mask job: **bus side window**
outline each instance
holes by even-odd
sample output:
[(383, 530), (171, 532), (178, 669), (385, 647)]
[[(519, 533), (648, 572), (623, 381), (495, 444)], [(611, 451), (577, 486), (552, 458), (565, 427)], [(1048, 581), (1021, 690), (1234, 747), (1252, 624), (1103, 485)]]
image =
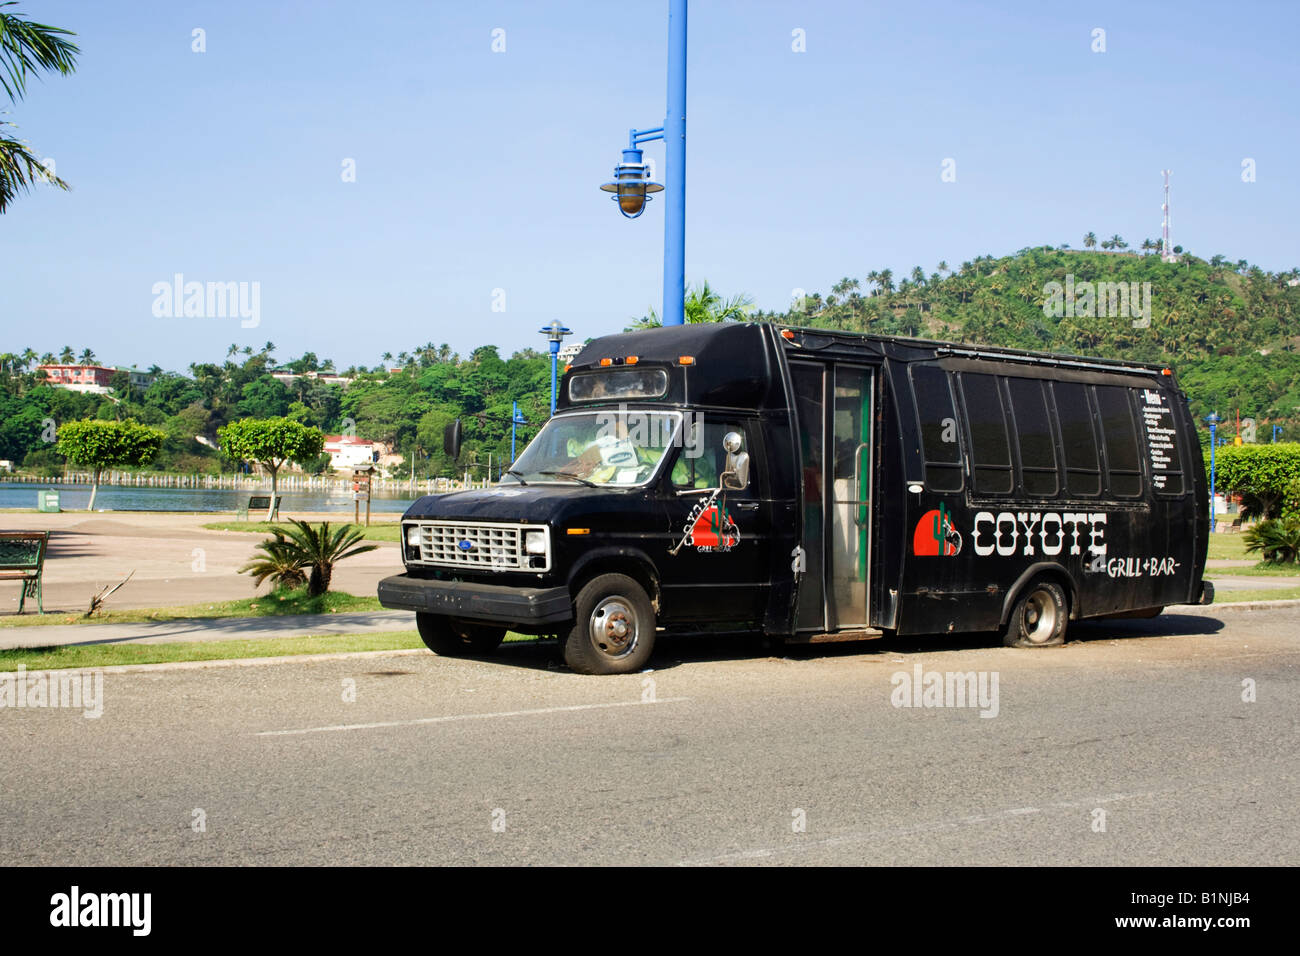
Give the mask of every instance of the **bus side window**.
[(948, 372), (936, 366), (913, 365), (911, 369), (912, 387), (925, 465), (925, 483), (929, 490), (943, 492), (961, 491), (962, 486), (961, 454), (955, 408)]
[(1059, 490), (1059, 482), (1055, 443), (1042, 382), (1038, 380), (1008, 377), (1008, 383), (1020, 464), (1020, 484), (1026, 494), (1041, 497), (1056, 496)]
[(1013, 485), (1008, 432), (1000, 389), (996, 376), (980, 373), (964, 373), (960, 376), (964, 410), (971, 443), (971, 457), (974, 491), (978, 494), (1010, 495)]
[(1097, 496), (1101, 489), (1099, 455), (1091, 405), (1087, 387), (1081, 384), (1056, 382), (1052, 386), (1065, 459), (1067, 496)]
[(1098, 385), (1095, 389), (1100, 416), (1107, 467), (1107, 484), (1110, 493), (1117, 497), (1139, 497), (1142, 492), (1142, 477), (1138, 449), (1136, 424), (1129, 389), (1118, 386)]

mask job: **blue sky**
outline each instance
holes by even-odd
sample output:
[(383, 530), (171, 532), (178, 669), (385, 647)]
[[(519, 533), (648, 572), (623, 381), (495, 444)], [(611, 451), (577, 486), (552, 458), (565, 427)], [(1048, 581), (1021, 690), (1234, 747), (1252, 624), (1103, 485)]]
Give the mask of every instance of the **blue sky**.
[[(658, 126), (664, 116), (667, 0), (628, 4), (561, 2), (127, 2), (24, 0), (15, 11), (77, 32), (82, 52), (75, 76), (42, 80), (6, 116), (74, 188), (67, 194), (43, 186), (0, 216), (0, 307), (7, 351), (90, 347), (106, 362), (183, 369), (193, 360), (220, 360), (227, 346), (275, 342), (282, 360), (311, 350), (345, 368), (433, 341), (466, 353), (480, 344), (544, 348), (540, 327), (558, 317), (583, 338), (618, 330), (661, 299), (662, 202), (628, 222), (596, 187), (609, 178), (630, 127)], [(750, 294), (762, 309), (786, 308), (795, 288), (826, 292), (837, 279), (888, 267), (899, 273), (1045, 243), (1080, 245), (1084, 232), (1119, 233), (1134, 245), (1160, 234), (1161, 168), (1172, 168), (1174, 240), (1200, 255), (1224, 254), (1275, 270), (1300, 265), (1296, 40), (1300, 6), (1290, 3), (892, 3), (695, 1), (689, 15), (687, 278)], [(180, 273), (190, 282), (260, 282), (260, 325), (246, 330), (237, 318), (156, 318), (153, 286)], [(192, 52), (193, 29), (205, 30), (206, 53)], [(1244, 158), (1255, 160), (1256, 182), (1241, 181)], [(1105, 53), (1093, 53), (1093, 29), (1105, 29)], [(804, 30), (807, 52), (792, 52), (793, 30)], [(491, 52), (495, 28), (505, 30), (505, 53)], [(940, 180), (946, 158), (955, 160), (956, 182)], [(355, 160), (356, 182), (342, 181), (344, 160)], [(493, 311), (495, 289), (504, 290), (505, 312)], [(646, 150), (662, 164), (662, 143)]]

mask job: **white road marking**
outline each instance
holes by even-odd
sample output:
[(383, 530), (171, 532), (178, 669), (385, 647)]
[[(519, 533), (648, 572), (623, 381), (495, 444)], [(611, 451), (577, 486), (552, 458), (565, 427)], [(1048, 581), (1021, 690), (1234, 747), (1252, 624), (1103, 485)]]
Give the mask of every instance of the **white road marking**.
[[(965, 825), (982, 824), (1041, 811), (1037, 808), (1017, 807), (945, 821), (935, 821), (908, 826), (871, 831), (811, 841), (803, 841), (787, 846), (751, 849), (707, 858), (678, 861), (677, 866), (706, 866), (806, 852), (817, 849), (861, 843), (876, 839), (880, 836), (956, 828)], [(1117, 794), (1091, 799), (1049, 804), (1053, 809), (1075, 809), (1092, 808), (1101, 804), (1156, 796), (1155, 791), (1129, 794)]]
[(550, 714), (629, 706), (645, 706), (686, 701), (690, 698), (678, 697), (674, 698), (660, 698), (653, 701), (629, 701), (587, 704), (502, 712), (461, 714), (407, 720), (324, 726), (309, 728), (263, 731), (252, 736), (277, 736), (411, 726), (462, 721)]

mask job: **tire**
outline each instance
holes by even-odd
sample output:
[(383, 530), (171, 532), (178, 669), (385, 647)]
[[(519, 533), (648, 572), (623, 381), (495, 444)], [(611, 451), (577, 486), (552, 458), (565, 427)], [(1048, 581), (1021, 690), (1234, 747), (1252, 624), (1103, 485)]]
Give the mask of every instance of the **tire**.
[(1063, 645), (1068, 618), (1068, 602), (1063, 588), (1055, 581), (1045, 578), (1039, 578), (1030, 583), (1024, 590), (1016, 602), (1003, 632), (1003, 641), (1006, 646), (1032, 648)]
[(597, 576), (582, 588), (575, 603), (575, 621), (563, 641), (565, 663), (575, 672), (585, 674), (623, 674), (642, 670), (653, 651), (656, 624), (653, 606), (641, 585), (626, 575), (613, 573)]
[(505, 629), (482, 625), (467, 624), (445, 616), (416, 612), (417, 628), (422, 639), (429, 649), (440, 656), (458, 657), (490, 654), (499, 646), (505, 635)]

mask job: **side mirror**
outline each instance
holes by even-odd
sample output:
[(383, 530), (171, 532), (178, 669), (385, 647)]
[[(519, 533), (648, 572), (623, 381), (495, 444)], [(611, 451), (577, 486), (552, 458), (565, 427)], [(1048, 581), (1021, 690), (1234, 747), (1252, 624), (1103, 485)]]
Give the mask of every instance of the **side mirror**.
[(723, 446), (727, 456), (724, 472), (720, 477), (720, 485), (727, 490), (744, 490), (749, 484), (749, 457), (747, 453), (741, 451), (743, 439), (739, 433), (732, 431), (724, 435)]
[(728, 456), (727, 466), (721, 477), (721, 484), (724, 489), (738, 491), (747, 488), (749, 481), (749, 472), (750, 460), (747, 453), (742, 452)]
[(443, 436), (444, 451), (454, 462), (458, 457), (462, 442), (462, 427), (460, 419), (457, 419), (445, 426)]

